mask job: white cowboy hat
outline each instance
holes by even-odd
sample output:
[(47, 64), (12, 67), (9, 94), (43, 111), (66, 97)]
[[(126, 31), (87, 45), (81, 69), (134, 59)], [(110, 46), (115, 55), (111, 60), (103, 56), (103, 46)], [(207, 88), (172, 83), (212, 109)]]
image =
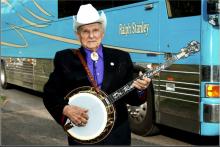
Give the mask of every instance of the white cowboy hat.
[(85, 5), (81, 5), (76, 16), (76, 19), (74, 15), (73, 17), (73, 27), (76, 32), (78, 28), (79, 27), (83, 25), (89, 24), (97, 22), (99, 22), (103, 25), (104, 29), (105, 30), (107, 23), (106, 15), (105, 14), (102, 10), (101, 14), (100, 16), (98, 12), (91, 4), (87, 4)]

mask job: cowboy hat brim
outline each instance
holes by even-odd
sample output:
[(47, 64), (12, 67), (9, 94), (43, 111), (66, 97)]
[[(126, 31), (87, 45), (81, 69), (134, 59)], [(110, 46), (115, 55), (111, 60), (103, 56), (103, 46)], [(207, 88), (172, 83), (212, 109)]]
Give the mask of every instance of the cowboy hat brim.
[(107, 23), (107, 21), (105, 13), (102, 11), (100, 17), (99, 15), (99, 19), (87, 22), (82, 23), (78, 22), (75, 18), (75, 16), (73, 16), (73, 18), (74, 24), (73, 22), (74, 26), (74, 30), (77, 31), (77, 29), (81, 26), (94, 23), (101, 23), (103, 26), (104, 30), (105, 30)]

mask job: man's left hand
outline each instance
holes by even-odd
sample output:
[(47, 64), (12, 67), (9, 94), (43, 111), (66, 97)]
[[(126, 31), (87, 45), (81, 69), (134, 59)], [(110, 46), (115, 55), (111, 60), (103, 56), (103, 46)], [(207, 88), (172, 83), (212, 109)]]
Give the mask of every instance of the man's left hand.
[[(136, 88), (141, 91), (146, 89), (149, 85), (151, 81), (151, 79), (146, 77), (141, 78), (143, 79), (138, 79), (133, 82), (132, 86)], [(141, 72), (139, 72), (139, 76), (143, 75), (143, 73)]]

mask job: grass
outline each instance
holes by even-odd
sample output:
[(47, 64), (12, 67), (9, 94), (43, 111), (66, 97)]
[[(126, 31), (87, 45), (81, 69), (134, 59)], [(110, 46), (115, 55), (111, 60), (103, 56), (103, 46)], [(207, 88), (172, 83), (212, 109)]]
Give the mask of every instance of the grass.
[(6, 99), (6, 96), (0, 95), (0, 105), (2, 105)]

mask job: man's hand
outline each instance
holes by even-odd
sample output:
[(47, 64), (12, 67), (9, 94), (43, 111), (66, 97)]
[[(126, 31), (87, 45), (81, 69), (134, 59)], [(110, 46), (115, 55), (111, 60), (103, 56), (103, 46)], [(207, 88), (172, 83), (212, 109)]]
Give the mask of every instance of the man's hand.
[(87, 124), (88, 118), (89, 118), (87, 113), (88, 111), (88, 110), (77, 106), (71, 105), (66, 105), (63, 110), (63, 114), (68, 117), (71, 121), (73, 123), (78, 126), (85, 126)]
[[(146, 89), (149, 85), (151, 81), (151, 79), (146, 77), (142, 79), (138, 79), (133, 82), (132, 86), (136, 88), (141, 91)], [(139, 76), (143, 75), (143, 73), (141, 72), (139, 72)]]

